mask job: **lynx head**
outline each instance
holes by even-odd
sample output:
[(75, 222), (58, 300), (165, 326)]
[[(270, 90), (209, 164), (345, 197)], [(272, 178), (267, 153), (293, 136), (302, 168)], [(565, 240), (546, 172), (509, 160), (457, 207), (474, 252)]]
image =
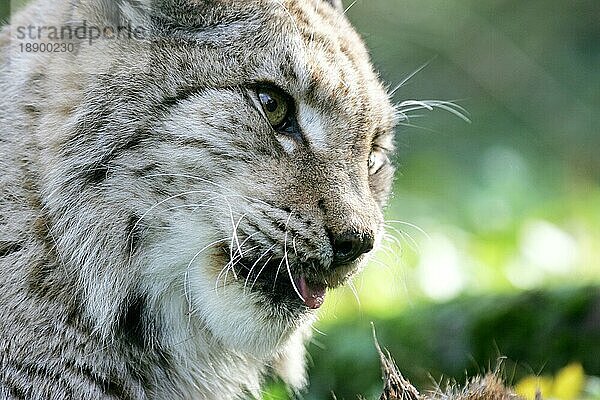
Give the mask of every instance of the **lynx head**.
[(349, 24), (338, 2), (286, 0), (227, 1), (173, 0), (147, 2), (100, 2), (91, 0), (75, 12), (90, 25), (129, 21), (146, 26), (145, 40), (81, 42), (76, 56), (51, 80), (69, 95), (54, 101), (55, 115), (45, 121), (56, 128), (44, 138), (40, 167), (45, 170), (44, 201), (55, 222), (52, 229), (64, 258), (75, 266), (89, 313), (105, 328), (133, 303), (141, 304), (145, 319), (173, 334), (175, 318), (185, 321), (181, 329), (197, 326), (209, 332), (226, 347), (256, 355), (275, 354), (298, 328), (308, 323), (324, 300), (326, 290), (344, 284), (361, 266), (382, 235), (383, 209), (390, 190), (393, 168), (388, 158), (393, 146), (394, 108), (372, 67), (361, 39)]

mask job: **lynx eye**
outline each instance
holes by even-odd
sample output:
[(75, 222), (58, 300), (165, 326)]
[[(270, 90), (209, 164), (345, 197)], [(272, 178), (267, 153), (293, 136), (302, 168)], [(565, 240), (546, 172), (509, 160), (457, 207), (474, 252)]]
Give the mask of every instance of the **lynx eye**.
[(289, 96), (280, 90), (275, 88), (262, 87), (257, 90), (258, 98), (264, 112), (270, 124), (277, 130), (285, 129), (287, 124), (292, 107)]
[(373, 175), (377, 173), (386, 164), (388, 160), (386, 155), (382, 151), (378, 149), (374, 149), (370, 154), (368, 160), (368, 167), (369, 175)]

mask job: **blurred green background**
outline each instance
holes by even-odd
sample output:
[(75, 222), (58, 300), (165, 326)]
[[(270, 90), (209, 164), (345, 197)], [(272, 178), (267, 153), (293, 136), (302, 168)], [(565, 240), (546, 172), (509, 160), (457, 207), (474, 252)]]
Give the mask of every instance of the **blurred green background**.
[[(587, 375), (600, 375), (600, 101), (600, 1), (529, 0), (360, 0), (345, 3), (348, 15), (366, 41), (383, 79), (392, 88), (422, 66), (428, 64), (394, 93), (394, 100), (451, 100), (467, 109), (471, 124), (443, 111), (414, 110), (398, 129), (397, 176), (393, 198), (387, 211), (389, 237), (363, 274), (355, 280), (356, 294), (350, 289), (340, 289), (329, 296), (310, 347), (310, 389), (303, 396), (308, 399), (356, 399), (357, 393), (374, 399), (381, 386), (377, 355), (371, 337), (370, 321), (375, 324), (381, 344), (392, 352), (401, 370), (416, 383), (430, 388), (444, 376), (462, 381), (466, 376), (495, 366), (499, 356), (506, 356), (505, 373), (513, 383), (526, 375), (551, 375), (569, 363), (581, 363)], [(598, 398), (600, 382), (591, 376), (579, 398)], [(284, 399), (290, 397), (276, 382), (265, 397)], [(0, 18), (6, 19), (10, 11), (8, 0), (0, 4)]]

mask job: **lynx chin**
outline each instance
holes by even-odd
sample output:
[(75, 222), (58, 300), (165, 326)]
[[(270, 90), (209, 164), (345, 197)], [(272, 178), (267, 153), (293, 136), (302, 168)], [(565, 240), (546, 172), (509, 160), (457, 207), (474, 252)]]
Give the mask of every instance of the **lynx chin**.
[[(362, 41), (350, 25), (338, 0), (36, 0), (15, 14), (0, 35), (0, 390), (1, 399), (237, 399), (260, 396), (261, 379), (267, 374), (279, 374), (293, 389), (305, 386), (304, 343), (327, 291), (342, 285), (359, 270), (383, 236), (383, 209), (392, 184), (393, 168), (389, 161), (397, 112), (374, 71)], [(23, 28), (28, 27), (143, 27), (144, 37), (122, 35), (118, 40), (75, 35), (61, 38), (74, 51), (23, 51)], [(36, 44), (52, 48), (53, 39), (36, 35)]]

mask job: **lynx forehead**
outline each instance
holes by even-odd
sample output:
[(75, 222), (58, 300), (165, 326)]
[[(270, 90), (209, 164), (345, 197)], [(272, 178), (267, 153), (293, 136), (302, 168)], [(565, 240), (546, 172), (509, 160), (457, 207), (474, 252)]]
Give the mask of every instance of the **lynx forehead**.
[[(295, 388), (305, 384), (303, 342), (328, 289), (342, 285), (355, 274), (381, 238), (383, 211), (394, 171), (387, 157), (393, 149), (394, 110), (371, 65), (363, 43), (348, 23), (339, 3), (326, 1), (88, 0), (79, 2), (38, 0), (13, 17), (0, 42), (3, 46), (0, 88), (10, 96), (2, 100), (2, 180), (0, 262), (10, 276), (0, 278), (6, 293), (0, 294), (0, 343), (8, 343), (4, 365), (11, 366), (0, 377), (0, 394), (17, 390), (30, 397), (76, 392), (80, 398), (95, 398), (117, 391), (122, 398), (241, 398), (245, 392), (258, 393), (261, 377), (270, 367)], [(94, 27), (130, 25), (143, 28), (144, 37), (115, 40), (68, 39), (76, 51), (50, 54), (18, 53), (20, 26), (77, 26), (84, 23)], [(23, 366), (35, 361), (48, 366), (57, 377), (67, 368), (71, 379), (44, 379)], [(51, 329), (50, 339), (36, 336), (37, 329)], [(25, 332), (23, 340), (16, 340), (16, 332)]]

